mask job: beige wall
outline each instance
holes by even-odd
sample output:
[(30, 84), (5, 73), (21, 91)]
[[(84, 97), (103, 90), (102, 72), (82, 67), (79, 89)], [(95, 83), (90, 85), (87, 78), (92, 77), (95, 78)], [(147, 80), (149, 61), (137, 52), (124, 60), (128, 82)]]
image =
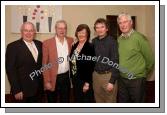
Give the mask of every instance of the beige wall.
[[(62, 9), (62, 18), (66, 20), (68, 24), (68, 35), (72, 37), (74, 37), (75, 30), (78, 24), (84, 23), (88, 24), (91, 30), (91, 38), (95, 37), (94, 36), (94, 33), (93, 26), (96, 19), (100, 17), (105, 18), (106, 18), (106, 15), (117, 15), (122, 12), (126, 12), (132, 15), (137, 17), (136, 30), (146, 35), (154, 51), (154, 44), (155, 36), (154, 31), (155, 27), (154, 23), (155, 21), (154, 16), (155, 18), (154, 9), (155, 11), (154, 6), (137, 6), (139, 5), (131, 6), (116, 5), (110, 6), (94, 6), (90, 5), (86, 6), (82, 6), (76, 5), (78, 6), (63, 6)], [(5, 11), (5, 33), (5, 42), (6, 46), (7, 44), (16, 40), (21, 36), (18, 34), (11, 33), (10, 28), (11, 30), (11, 8), (10, 6), (6, 6)], [(42, 41), (54, 35), (52, 34), (37, 34), (37, 39)], [(9, 93), (10, 89), (10, 86), (7, 79), (6, 78), (5, 85), (6, 86), (5, 89), (6, 93)], [(152, 74), (149, 78), (148, 80), (154, 80), (154, 74)]]

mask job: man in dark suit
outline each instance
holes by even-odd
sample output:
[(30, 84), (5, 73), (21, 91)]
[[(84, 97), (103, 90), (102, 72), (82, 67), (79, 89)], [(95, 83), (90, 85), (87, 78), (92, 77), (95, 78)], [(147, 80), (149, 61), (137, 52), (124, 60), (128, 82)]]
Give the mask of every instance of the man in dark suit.
[(33, 103), (38, 102), (39, 102), (39, 96), (43, 89), (43, 84), (42, 86), (43, 81), (41, 75), (42, 75), (39, 71), (42, 65), (42, 44), (40, 41), (36, 40), (34, 40), (35, 34), (35, 29), (34, 25), (30, 22), (25, 22), (21, 27), (21, 39), (20, 39), (9, 44), (8, 45), (6, 51), (6, 70), (7, 76), (11, 86), (11, 92), (13, 96), (14, 94), (15, 99), (20, 101), (19, 102)]

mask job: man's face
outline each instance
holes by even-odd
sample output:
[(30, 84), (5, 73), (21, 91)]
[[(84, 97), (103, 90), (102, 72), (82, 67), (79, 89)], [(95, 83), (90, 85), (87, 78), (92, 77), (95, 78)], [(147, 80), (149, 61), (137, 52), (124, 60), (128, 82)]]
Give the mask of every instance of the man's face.
[(58, 23), (56, 27), (56, 33), (58, 37), (63, 38), (66, 36), (67, 28), (65, 24), (63, 23)]
[(129, 19), (125, 16), (121, 16), (123, 17), (120, 17), (118, 21), (119, 27), (122, 33), (126, 34), (129, 33), (132, 28), (132, 21), (131, 20), (127, 20)]
[(21, 35), (24, 40), (30, 42), (34, 39), (35, 33), (35, 32), (34, 28), (32, 24), (25, 24), (22, 29), (21, 31)]
[(97, 23), (95, 26), (95, 30), (98, 36), (101, 37), (105, 37), (105, 36), (107, 33), (108, 29), (104, 23)]

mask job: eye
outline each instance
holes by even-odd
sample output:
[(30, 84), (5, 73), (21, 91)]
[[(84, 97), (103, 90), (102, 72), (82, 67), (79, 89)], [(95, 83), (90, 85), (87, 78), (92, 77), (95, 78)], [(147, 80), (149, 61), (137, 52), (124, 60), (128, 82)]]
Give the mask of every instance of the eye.
[(23, 30), (25, 32), (34, 32), (34, 30), (25, 30), (27, 29)]

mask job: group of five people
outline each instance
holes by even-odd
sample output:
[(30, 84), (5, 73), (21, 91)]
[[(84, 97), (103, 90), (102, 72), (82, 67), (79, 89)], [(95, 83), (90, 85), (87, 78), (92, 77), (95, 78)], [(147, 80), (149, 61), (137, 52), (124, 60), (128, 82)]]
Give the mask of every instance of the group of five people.
[[(117, 102), (124, 103), (137, 103), (144, 102), (146, 78), (149, 73), (152, 69), (154, 65), (154, 57), (146, 37), (132, 28), (133, 23), (130, 14), (123, 13), (118, 16), (117, 21), (122, 34), (116, 39), (108, 34), (109, 28), (107, 21), (102, 18), (97, 19), (94, 24), (94, 29), (97, 35), (90, 44), (90, 28), (85, 24), (80, 24), (76, 29), (75, 36), (78, 42), (74, 42), (73, 38), (67, 36), (67, 23), (63, 20), (57, 21), (55, 25), (55, 36), (42, 42), (35, 40), (35, 26), (30, 22), (25, 22), (21, 27), (21, 38), (14, 42), (8, 44), (6, 51), (6, 71), (11, 87), (11, 92), (14, 96), (16, 100), (20, 100), (22, 102), (34, 103), (41, 102), (40, 98), (41, 94), (45, 93), (47, 98), (47, 103), (54, 103), (58, 102), (63, 103), (69, 103), (70, 99), (71, 87), (73, 87), (74, 102), (79, 103), (113, 103)], [(29, 74), (46, 66), (48, 67), (39, 74), (34, 74), (33, 78), (32, 80)], [(88, 56), (92, 59), (79, 59), (80, 56)], [(129, 77), (128, 72), (131, 72), (133, 76)], [(110, 63), (105, 62), (104, 59), (110, 60)], [(124, 68), (120, 72), (120, 67)]]

